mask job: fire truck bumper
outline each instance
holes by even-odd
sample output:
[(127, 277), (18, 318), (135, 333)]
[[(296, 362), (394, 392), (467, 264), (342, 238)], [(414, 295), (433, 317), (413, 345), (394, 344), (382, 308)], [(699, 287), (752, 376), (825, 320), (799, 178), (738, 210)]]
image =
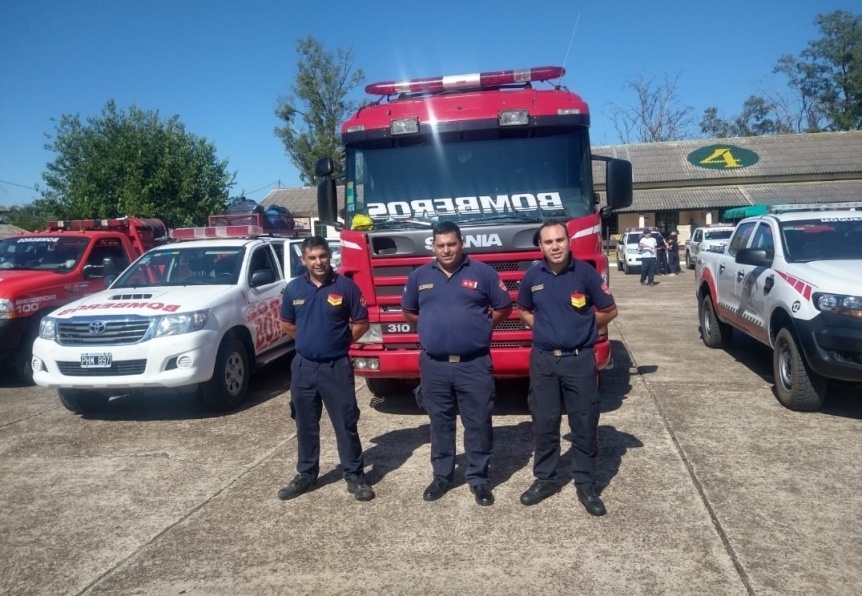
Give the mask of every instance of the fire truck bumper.
[[(410, 379), (419, 377), (419, 350), (386, 350), (374, 345), (363, 348), (350, 350), (350, 357), (357, 375), (362, 377)], [(494, 376), (499, 378), (529, 377), (529, 360), (530, 348), (492, 348), (491, 352)], [(610, 342), (604, 338), (594, 345), (594, 349), (599, 370), (612, 367)]]
[(34, 380), (38, 386), (50, 388), (71, 388), (96, 390), (154, 388), (173, 388), (187, 386), (207, 381), (212, 377), (217, 351), (212, 347), (220, 344), (217, 331), (205, 331), (154, 339), (140, 344), (121, 346), (63, 346), (51, 341), (38, 338), (33, 347)]

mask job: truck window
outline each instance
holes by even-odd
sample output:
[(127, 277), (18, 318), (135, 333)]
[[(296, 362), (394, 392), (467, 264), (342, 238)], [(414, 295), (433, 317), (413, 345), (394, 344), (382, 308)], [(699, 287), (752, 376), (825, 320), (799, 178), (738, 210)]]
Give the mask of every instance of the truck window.
[(747, 247), (750, 238), (755, 226), (755, 222), (747, 222), (738, 226), (731, 242), (727, 249), (727, 253), (730, 255), (735, 255), (739, 249)]
[(396, 141), (377, 142), (347, 149), (347, 209), (350, 224), (360, 214), (371, 219), (375, 228), (412, 227), (427, 227), (439, 220), (482, 222), (492, 216), (497, 224), (503, 216), (514, 219), (560, 217), (581, 217), (594, 211), (591, 183), (590, 157), (586, 133), (582, 130), (562, 134), (545, 131), (534, 138), (491, 138), (489, 131), (443, 135), (434, 139), (411, 139), (412, 145), (393, 146)]
[(766, 250), (767, 256), (770, 260), (774, 258), (774, 240), (771, 226), (765, 222), (761, 222), (757, 227), (752, 244), (751, 248)]
[(251, 258), (247, 278), (248, 285), (251, 285), (252, 276), (255, 272), (267, 269), (271, 269), (278, 279), (278, 270), (275, 265), (271, 249), (267, 246), (260, 246), (253, 251)]
[(825, 217), (821, 219), (783, 222), (780, 227), (784, 240), (785, 255), (790, 261), (797, 262), (820, 260), (862, 259), (862, 218), (855, 219), (838, 219)]

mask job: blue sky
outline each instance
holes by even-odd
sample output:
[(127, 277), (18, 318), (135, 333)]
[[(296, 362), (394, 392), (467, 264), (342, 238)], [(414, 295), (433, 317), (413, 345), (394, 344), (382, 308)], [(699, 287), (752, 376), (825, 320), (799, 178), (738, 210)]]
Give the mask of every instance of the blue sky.
[[(746, 97), (784, 83), (770, 72), (782, 53), (797, 54), (820, 35), (813, 22), (816, 15), (842, 9), (855, 14), (862, 12), (859, 0), (776, 0), (704, 2), (677, 0), (580, 0), (384, 2), (240, 0), (0, 0), (0, 205), (26, 204), (40, 196), (32, 187), (44, 184), (40, 175), (57, 155), (44, 149), (45, 137), (62, 114), (97, 115), (111, 98), (124, 110), (133, 104), (144, 110), (158, 111), (164, 119), (177, 114), (189, 132), (215, 143), (219, 155), (237, 175), (231, 194), (262, 200), (274, 186), (299, 186), (299, 178), (272, 129), (279, 125), (273, 111), (279, 96), (289, 93), (297, 69), (296, 40), (311, 35), (330, 51), (352, 49), (355, 67), (363, 69), (366, 82), (565, 64), (564, 85), (581, 95), (591, 107), (593, 144), (620, 143), (611, 121), (611, 104), (632, 105), (635, 97), (624, 86), (640, 73), (649, 78), (678, 77), (677, 90), (681, 105), (692, 106), (698, 119), (706, 107), (715, 106), (725, 118), (739, 112)], [(365, 94), (361, 86), (352, 95), (358, 101)]]

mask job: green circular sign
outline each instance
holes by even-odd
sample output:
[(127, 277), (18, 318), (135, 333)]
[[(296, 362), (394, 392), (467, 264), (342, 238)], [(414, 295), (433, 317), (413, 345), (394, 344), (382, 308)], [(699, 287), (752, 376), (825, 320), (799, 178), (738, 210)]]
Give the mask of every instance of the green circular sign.
[(687, 158), (690, 163), (695, 166), (709, 169), (730, 170), (752, 166), (759, 160), (759, 156), (754, 151), (731, 145), (712, 145), (695, 150), (688, 154)]

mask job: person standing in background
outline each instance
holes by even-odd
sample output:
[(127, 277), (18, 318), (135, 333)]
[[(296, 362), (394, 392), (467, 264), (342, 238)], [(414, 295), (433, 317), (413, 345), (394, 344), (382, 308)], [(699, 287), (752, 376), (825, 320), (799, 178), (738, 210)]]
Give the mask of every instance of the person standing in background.
[(675, 276), (681, 273), (679, 254), (679, 248), (678, 235), (676, 231), (672, 231), (669, 236), (667, 242), (668, 272), (670, 276)]
[(644, 228), (642, 236), (638, 244), (638, 249), (642, 256), (641, 263), (641, 274), (640, 281), (641, 285), (655, 286), (654, 279), (656, 263), (656, 240), (653, 236), (651, 230)]

